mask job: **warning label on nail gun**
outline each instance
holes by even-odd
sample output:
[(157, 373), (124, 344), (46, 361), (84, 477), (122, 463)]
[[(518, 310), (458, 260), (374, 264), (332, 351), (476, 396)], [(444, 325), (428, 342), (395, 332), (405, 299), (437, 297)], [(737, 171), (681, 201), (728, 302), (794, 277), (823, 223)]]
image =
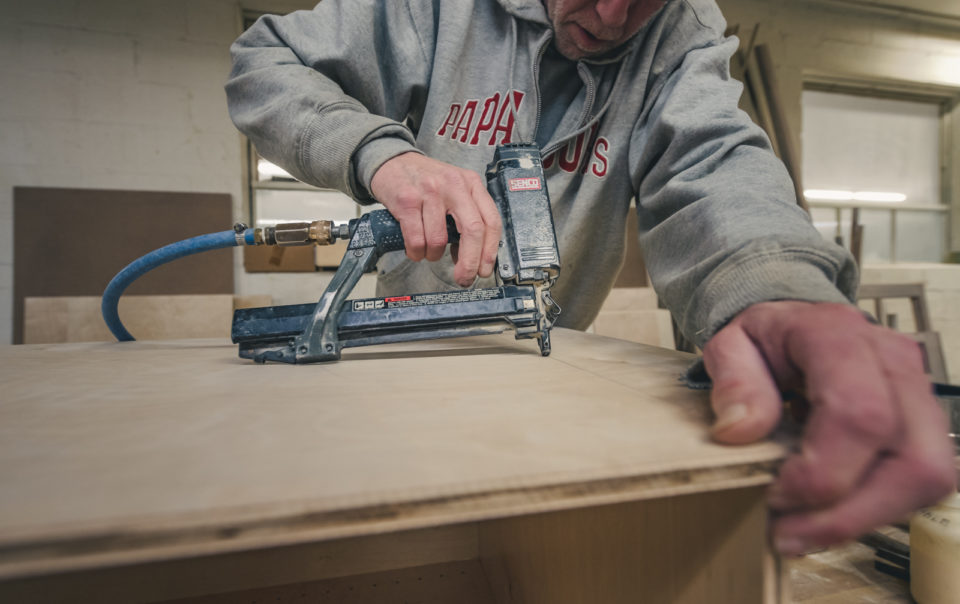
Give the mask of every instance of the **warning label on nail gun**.
[(395, 308), (466, 302), (481, 301), (504, 298), (503, 290), (497, 288), (461, 290), (447, 292), (431, 293), (356, 300), (352, 300), (352, 311), (376, 310), (387, 308)]

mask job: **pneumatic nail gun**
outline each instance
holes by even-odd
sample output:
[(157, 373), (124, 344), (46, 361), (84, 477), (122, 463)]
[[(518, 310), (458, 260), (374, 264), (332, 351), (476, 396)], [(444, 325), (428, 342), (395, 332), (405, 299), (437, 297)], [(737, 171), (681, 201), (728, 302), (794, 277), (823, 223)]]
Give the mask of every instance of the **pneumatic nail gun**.
[[(497, 333), (513, 328), (516, 338), (536, 338), (543, 356), (550, 354), (550, 330), (560, 311), (549, 292), (559, 274), (560, 264), (550, 203), (538, 148), (534, 145), (509, 144), (498, 147), (486, 173), (488, 189), (500, 212), (503, 226), (495, 271), (498, 287), (362, 299), (347, 299), (363, 273), (372, 269), (383, 253), (405, 249), (399, 224), (387, 210), (375, 210), (339, 226), (327, 221), (281, 225), (264, 229), (263, 238), (280, 245), (329, 244), (338, 239), (349, 239), (345, 254), (332, 280), (317, 303), (235, 310), (231, 340), (239, 345), (239, 356), (259, 362), (273, 361), (299, 363), (339, 360), (342, 348), (407, 341)], [(452, 243), (458, 238), (454, 223), (448, 217), (448, 237)]]

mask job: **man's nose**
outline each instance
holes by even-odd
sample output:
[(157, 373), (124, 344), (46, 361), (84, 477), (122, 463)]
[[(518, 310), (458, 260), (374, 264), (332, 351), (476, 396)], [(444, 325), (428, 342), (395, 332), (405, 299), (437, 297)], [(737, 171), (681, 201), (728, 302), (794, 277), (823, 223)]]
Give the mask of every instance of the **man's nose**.
[(603, 24), (608, 27), (621, 27), (626, 23), (629, 9), (635, 0), (598, 0), (595, 9)]

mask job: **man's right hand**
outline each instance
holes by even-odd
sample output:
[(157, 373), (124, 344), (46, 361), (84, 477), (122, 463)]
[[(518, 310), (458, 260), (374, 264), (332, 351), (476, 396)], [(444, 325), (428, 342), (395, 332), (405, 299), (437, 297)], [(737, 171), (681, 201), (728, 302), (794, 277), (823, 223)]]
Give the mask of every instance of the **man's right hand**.
[(378, 169), (371, 182), (371, 193), (399, 221), (404, 238), (407, 257), (414, 261), (441, 259), (447, 243), (446, 215), (452, 216), (461, 235), (454, 273), (457, 283), (464, 287), (470, 286), (477, 276), (489, 277), (492, 273), (497, 254), (502, 225), (500, 216), (495, 203), (488, 193), (485, 181), (478, 173), (453, 166), (411, 151), (392, 158)]

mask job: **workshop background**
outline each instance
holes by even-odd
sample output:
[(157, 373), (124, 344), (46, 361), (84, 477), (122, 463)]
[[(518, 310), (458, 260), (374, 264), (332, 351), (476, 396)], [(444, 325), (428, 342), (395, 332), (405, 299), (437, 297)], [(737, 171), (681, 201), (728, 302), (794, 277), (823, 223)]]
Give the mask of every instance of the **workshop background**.
[[(229, 46), (248, 22), (265, 12), (281, 13), (313, 6), (313, 0), (159, 0), (0, 1), (0, 31), (0, 265), (0, 343), (16, 343), (14, 283), (15, 249), (14, 188), (29, 201), (29, 187), (229, 195), (234, 220), (265, 222), (294, 219), (349, 218), (356, 209), (337, 194), (313, 191), (269, 172), (228, 119), (223, 86), (230, 68)], [(797, 167), (806, 188), (822, 191), (808, 196), (816, 224), (826, 236), (850, 245), (854, 207), (865, 230), (862, 243), (865, 283), (924, 283), (932, 328), (940, 333), (950, 375), (960, 379), (960, 264), (960, 174), (960, 1), (944, 0), (718, 0), (731, 26), (736, 27), (746, 53), (752, 44), (767, 45), (773, 62), (781, 113), (794, 139)], [(276, 305), (316, 300), (331, 271), (246, 271), (240, 249), (233, 254), (233, 289), (238, 296), (270, 293)], [(108, 246), (115, 233), (87, 227), (73, 260), (91, 257), (95, 248)], [(901, 193), (902, 201), (879, 201), (854, 195), (863, 192)], [(898, 327), (912, 330), (910, 309), (898, 313)], [(54, 240), (66, 233), (52, 229), (29, 236)]]

